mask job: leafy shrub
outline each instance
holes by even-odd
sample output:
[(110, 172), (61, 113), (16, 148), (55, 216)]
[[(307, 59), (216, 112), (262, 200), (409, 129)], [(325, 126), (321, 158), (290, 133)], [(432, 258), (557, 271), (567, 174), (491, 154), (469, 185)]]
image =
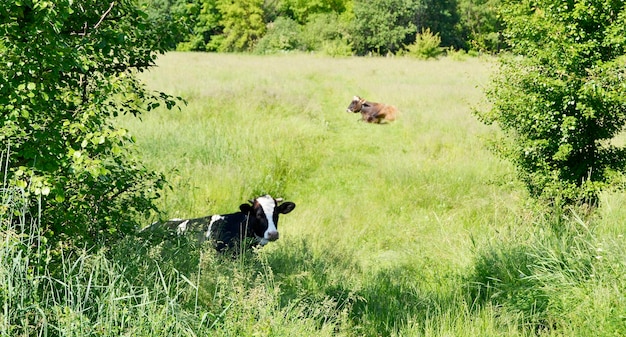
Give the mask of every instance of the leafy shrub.
[(345, 39), (339, 39), (335, 40), (331, 40), (325, 41), (322, 45), (321, 52), (326, 55), (335, 57), (348, 56), (353, 55), (353, 48), (352, 44)]
[(623, 1), (611, 2), (583, 1), (556, 5), (553, 1), (522, 1), (507, 3), (503, 17), (507, 25), (507, 35), (513, 51), (521, 57), (500, 58), (500, 67), (487, 94), (493, 104), (490, 110), (478, 113), (479, 118), (486, 124), (497, 123), (507, 136), (508, 142), (500, 142), (498, 152), (513, 161), (532, 196), (555, 206), (582, 204), (597, 205), (599, 192), (608, 188), (622, 188), (626, 166), (626, 149), (611, 141), (623, 131), (626, 123), (626, 83), (623, 79), (626, 72), (626, 8)]
[(503, 22), (501, 16), (497, 14), (503, 0), (460, 0), (458, 5), (460, 14), (460, 23), (467, 33), (467, 41), (471, 50), (477, 52), (496, 53), (505, 47), (501, 37)]
[(346, 18), (335, 13), (325, 13), (321, 14), (310, 15), (309, 19), (302, 29), (302, 36), (303, 42), (307, 50), (312, 51), (322, 51), (334, 56), (345, 55), (346, 51), (346, 47), (352, 47), (348, 41), (349, 37), (348, 28), (349, 24)]
[(394, 53), (400, 50), (407, 37), (416, 32), (417, 28), (413, 20), (416, 12), (420, 5), (419, 1), (386, 0), (368, 1), (360, 0), (354, 2), (354, 18), (351, 28), (352, 41), (357, 54), (362, 55), (372, 52), (381, 55), (385, 55), (389, 53)]
[(265, 34), (265, 24), (263, 21), (263, 0), (243, 0), (239, 1), (221, 0), (217, 0), (217, 7), (221, 15), (220, 25), (224, 26), (223, 33), (223, 39), (218, 51), (225, 52), (241, 52), (253, 50), (254, 44)]
[(178, 43), (176, 47), (176, 50), (181, 51), (204, 51), (206, 48), (206, 42), (205, 42), (203, 37), (199, 35), (195, 35), (188, 38), (189, 40)]
[(216, 51), (219, 46), (216, 42), (216, 38), (221, 37), (223, 32), (223, 27), (221, 23), (222, 17), (220, 11), (218, 10), (216, 1), (208, 0), (197, 0), (193, 1), (181, 0), (177, 0), (171, 7), (170, 12), (163, 16), (170, 17), (181, 22), (179, 25), (187, 29), (178, 34), (177, 38), (179, 39), (176, 49), (183, 51)]
[(310, 16), (310, 20), (306, 25), (302, 26), (292, 19), (284, 17), (279, 17), (272, 23), (268, 27), (268, 31), (257, 43), (254, 50), (255, 53), (263, 54), (274, 53), (280, 51), (291, 51), (295, 50), (310, 51), (318, 51), (330, 56), (347, 56), (352, 55), (352, 46), (347, 39), (347, 27), (336, 13), (330, 13), (328, 14), (315, 14)]
[(154, 201), (164, 181), (162, 176), (143, 167), (135, 158), (130, 148), (132, 136), (112, 122), (112, 118), (120, 114), (138, 115), (162, 104), (172, 107), (176, 101), (165, 94), (148, 92), (134, 74), (151, 66), (158, 52), (164, 52), (170, 44), (170, 40), (158, 38), (162, 34), (132, 2), (59, 1), (53, 6), (30, 6), (21, 1), (11, 1), (0, 9), (0, 16), (7, 19), (0, 22), (3, 33), (0, 37), (0, 45), (6, 46), (0, 64), (0, 116), (0, 143), (6, 144), (11, 154), (8, 167), (0, 172), (0, 181), (7, 181), (8, 187), (22, 189), (27, 196), (29, 210), (21, 214), (27, 223), (38, 213), (41, 217), (42, 230), (54, 247), (79, 247), (108, 243), (133, 231), (143, 217), (155, 209)]
[(438, 34), (434, 34), (427, 28), (420, 33), (416, 34), (415, 42), (410, 45), (406, 46), (407, 51), (407, 55), (418, 58), (423, 59), (436, 58), (443, 54), (443, 50), (440, 46), (441, 42), (441, 39)]
[(466, 52), (464, 49), (456, 50), (452, 48), (449, 48), (445, 50), (445, 56), (453, 60), (462, 61), (466, 60), (471, 57), (478, 56), (478, 53), (475, 51)]
[(267, 32), (258, 42), (254, 48), (254, 52), (260, 54), (268, 54), (280, 51), (288, 51), (297, 50), (302, 48), (301, 39), (301, 27), (294, 20), (283, 17), (278, 17), (273, 23), (269, 25)]
[(284, 16), (292, 18), (300, 24), (303, 24), (311, 20), (309, 19), (316, 15), (330, 13), (337, 14), (345, 12), (347, 8), (351, 5), (351, 1), (347, 0), (317, 0), (313, 1), (291, 0), (282, 0), (278, 2), (279, 10)]
[(177, 45), (189, 31), (190, 27), (190, 20), (194, 19), (186, 13), (177, 12), (180, 8), (180, 2), (187, 0), (137, 0), (138, 6), (146, 13), (147, 18), (151, 25), (161, 27), (162, 31), (167, 33), (159, 36), (165, 46), (169, 49), (174, 49)]

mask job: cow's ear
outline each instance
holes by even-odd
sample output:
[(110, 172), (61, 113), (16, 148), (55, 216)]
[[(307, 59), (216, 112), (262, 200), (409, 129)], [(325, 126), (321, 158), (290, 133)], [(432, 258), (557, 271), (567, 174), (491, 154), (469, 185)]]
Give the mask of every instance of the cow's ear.
[(283, 203), (277, 207), (277, 211), (282, 214), (286, 214), (291, 212), (295, 207), (296, 206), (295, 203), (291, 202), (285, 202)]
[(248, 204), (241, 204), (240, 207), (240, 211), (244, 213), (248, 213), (252, 211), (253, 210), (252, 205)]

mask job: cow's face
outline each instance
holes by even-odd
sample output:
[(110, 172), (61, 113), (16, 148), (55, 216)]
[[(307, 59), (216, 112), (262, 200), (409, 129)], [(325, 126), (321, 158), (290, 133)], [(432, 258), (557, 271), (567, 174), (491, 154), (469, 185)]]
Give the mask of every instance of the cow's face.
[(357, 113), (361, 111), (362, 105), (366, 101), (358, 96), (354, 96), (352, 101), (348, 107), (346, 111), (349, 112)]
[(250, 201), (250, 204), (242, 204), (240, 207), (241, 211), (250, 215), (249, 221), (248, 225), (251, 227), (247, 230), (251, 230), (261, 245), (264, 245), (271, 241), (276, 241), (279, 237), (278, 228), (277, 230), (279, 214), (286, 214), (291, 212), (295, 207), (295, 203), (291, 202), (287, 202), (281, 203), (283, 199), (273, 199), (270, 195), (266, 195)]

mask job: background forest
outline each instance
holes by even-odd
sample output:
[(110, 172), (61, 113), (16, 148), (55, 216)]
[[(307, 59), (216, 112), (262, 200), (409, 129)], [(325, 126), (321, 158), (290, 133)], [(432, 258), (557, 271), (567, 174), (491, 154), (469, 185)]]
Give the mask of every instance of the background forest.
[(173, 38), (171, 48), (186, 51), (250, 52), (262, 54), (283, 51), (303, 51), (318, 52), (330, 55), (383, 55), (409, 52), (421, 57), (437, 56), (432, 52), (434, 48), (494, 53), (502, 49), (501, 22), (496, 10), (501, 0), (369, 0), (240, 0), (143, 0), (149, 14), (170, 26)]

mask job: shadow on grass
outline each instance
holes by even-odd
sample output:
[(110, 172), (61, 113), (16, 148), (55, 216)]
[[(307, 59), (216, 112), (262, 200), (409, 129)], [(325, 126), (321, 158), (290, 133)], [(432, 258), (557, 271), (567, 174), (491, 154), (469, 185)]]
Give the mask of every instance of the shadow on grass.
[[(338, 329), (349, 329), (349, 335), (370, 336), (387, 336), (400, 333), (407, 326), (415, 327), (424, 326), (425, 321), (437, 320), (438, 315), (453, 313), (460, 305), (461, 276), (436, 261), (422, 260), (406, 261), (402, 264), (365, 270), (360, 265), (354, 252), (336, 247), (313, 247), (304, 240), (293, 242), (256, 253), (244, 254), (235, 259), (218, 255), (206, 247), (198, 246), (194, 241), (180, 238), (155, 243), (139, 238), (133, 238), (126, 241), (110, 252), (111, 257), (125, 267), (124, 274), (134, 285), (149, 288), (157, 282), (154, 275), (164, 275), (167, 284), (177, 284), (166, 279), (183, 275), (199, 286), (197, 295), (189, 290), (184, 296), (177, 296), (178, 287), (171, 287), (171, 297), (180, 299), (189, 312), (206, 311), (210, 319), (220, 323), (214, 327), (236, 327), (243, 312), (252, 317), (259, 308), (284, 314), (293, 308), (301, 312), (302, 318), (316, 320), (319, 329), (330, 322)], [(272, 307), (270, 303), (276, 303), (277, 307)]]
[[(201, 253), (201, 247), (198, 246), (197, 241), (186, 237), (179, 237), (160, 241), (152, 240), (137, 236), (138, 237), (128, 237), (108, 251), (108, 257), (119, 264), (120, 266), (124, 266), (123, 271), (125, 277), (133, 284), (140, 287), (149, 287), (153, 286), (155, 281), (154, 277), (169, 278), (176, 274), (190, 275), (197, 271), (199, 266)], [(145, 277), (149, 275), (153, 277)]]
[[(395, 334), (408, 325), (414, 326), (458, 305), (453, 299), (461, 287), (445, 288), (455, 282), (450, 279), (444, 280), (445, 285), (433, 285), (433, 273), (426, 279), (422, 277), (421, 266), (401, 265), (373, 270), (362, 270), (352, 253), (339, 250), (337, 247), (320, 252), (314, 251), (304, 240), (290, 247), (284, 247), (267, 258), (276, 279), (281, 285), (282, 305), (286, 306), (292, 301), (307, 301), (314, 303), (330, 299), (335, 303), (335, 310), (345, 312), (350, 321), (352, 334), (367, 336), (387, 336)], [(460, 279), (460, 275), (447, 274), (442, 271), (441, 276)]]
[(281, 295), (280, 302), (283, 307), (288, 306), (296, 301), (308, 305), (313, 311), (317, 303), (334, 303), (336, 311), (348, 310), (356, 300), (349, 275), (354, 275), (360, 273), (358, 266), (350, 255), (338, 250), (330, 250), (320, 253), (311, 248), (305, 239), (287, 246), (283, 246), (267, 256), (267, 263), (273, 272), (276, 282), (280, 285)]
[(465, 280), (467, 289), (468, 301), (478, 308), (487, 303), (500, 307), (509, 312), (515, 313), (519, 318), (519, 323), (524, 329), (538, 333), (548, 333), (560, 329), (562, 324), (561, 315), (569, 309), (562, 307), (562, 293), (569, 289), (580, 287), (588, 281), (594, 272), (596, 239), (585, 223), (580, 222), (559, 220), (543, 224), (527, 233), (528, 238), (512, 240), (498, 239), (477, 251), (472, 265)]
[(425, 284), (418, 280), (414, 270), (400, 266), (380, 270), (373, 274), (366, 277), (364, 286), (360, 291), (360, 300), (355, 303), (352, 312), (353, 320), (364, 328), (364, 333), (374, 336), (383, 335), (390, 335), (398, 333), (400, 329), (408, 325), (418, 325), (441, 312), (441, 308), (446, 306), (449, 301), (431, 289), (427, 289)]

